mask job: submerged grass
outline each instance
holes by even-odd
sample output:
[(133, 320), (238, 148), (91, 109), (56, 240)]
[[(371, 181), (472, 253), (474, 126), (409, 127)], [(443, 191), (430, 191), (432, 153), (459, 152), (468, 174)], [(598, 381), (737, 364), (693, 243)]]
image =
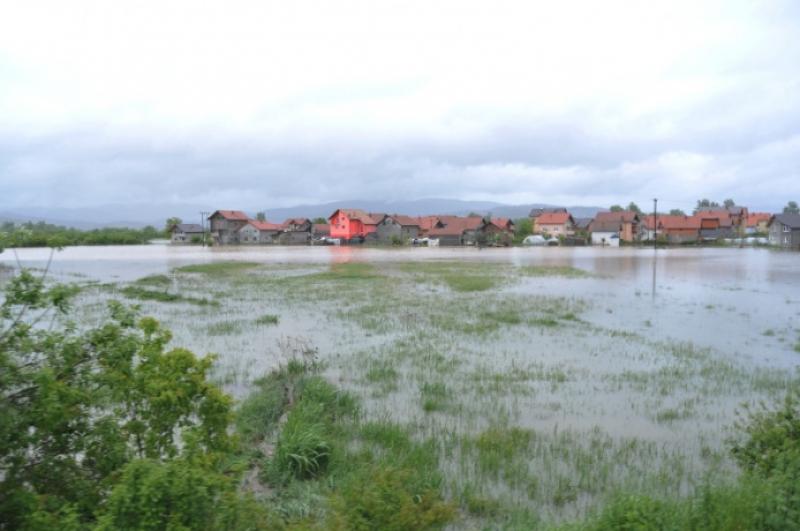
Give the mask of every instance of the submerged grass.
[(262, 265), (254, 262), (229, 261), (227, 262), (218, 262), (188, 265), (175, 268), (175, 272), (186, 273), (196, 273), (215, 276), (233, 274), (252, 269)]
[(533, 277), (556, 277), (579, 278), (588, 278), (594, 276), (590, 273), (581, 269), (569, 266), (525, 266), (518, 269), (523, 275)]
[(170, 303), (187, 303), (202, 306), (219, 306), (219, 302), (212, 299), (191, 297), (165, 291), (158, 291), (147, 289), (134, 285), (129, 285), (119, 291), (126, 297), (134, 299)]

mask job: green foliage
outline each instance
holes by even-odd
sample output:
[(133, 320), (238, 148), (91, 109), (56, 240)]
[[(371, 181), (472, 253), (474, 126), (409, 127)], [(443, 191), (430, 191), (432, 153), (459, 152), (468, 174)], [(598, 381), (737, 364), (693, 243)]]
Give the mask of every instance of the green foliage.
[(232, 448), (227, 428), (231, 418), (231, 399), (206, 380), (214, 358), (198, 358), (186, 349), (165, 349), (172, 336), (152, 318), (139, 318), (133, 310), (113, 301), (109, 304), (110, 321), (81, 332), (70, 326), (54, 332), (35, 325), (49, 312), (67, 313), (70, 289), (60, 286), (45, 288), (43, 280), (24, 271), (10, 281), (0, 312), (0, 480), (0, 520), (12, 528), (36, 527), (40, 522), (58, 522), (59, 527), (92, 520), (126, 465), (134, 459), (165, 461), (182, 456), (210, 463)]
[(326, 218), (320, 217), (316, 217), (318, 218), (314, 218), (312, 221), (313, 224), (328, 224), (328, 220)]
[(569, 266), (526, 266), (520, 268), (520, 272), (527, 276), (540, 277), (556, 276), (560, 277), (579, 278), (587, 278), (592, 276), (590, 273), (582, 269)]
[(720, 206), (718, 202), (711, 201), (708, 199), (704, 198), (697, 201), (696, 210), (700, 209), (701, 208), (715, 208)]
[(60, 248), (65, 246), (84, 245), (120, 245), (147, 244), (151, 240), (163, 237), (163, 233), (149, 226), (142, 229), (120, 228), (104, 228), (85, 231), (41, 222), (28, 222), (20, 224), (4, 224), (0, 236), (0, 247), (51, 247)]
[(513, 244), (521, 244), (525, 238), (533, 233), (533, 223), (530, 217), (526, 217), (515, 220), (515, 228), (513, 240)]
[(267, 377), (254, 381), (254, 389), (244, 400), (239, 407), (236, 417), (236, 425), (238, 433), (247, 441), (253, 442), (262, 440), (272, 432), (288, 404), (289, 400), (286, 391), (291, 378), (286, 370), (271, 372)]
[(256, 213), (256, 219), (259, 221), (266, 221), (266, 213), (262, 211)]
[(279, 316), (272, 314), (264, 314), (256, 319), (256, 324), (261, 325), (277, 325), (279, 321)]
[(729, 198), (723, 201), (723, 205), (725, 208), (729, 208), (735, 206), (736, 204), (734, 200)]
[(669, 211), (669, 215), (678, 216), (684, 216), (686, 215), (684, 211), (681, 209), (672, 209)]
[(445, 282), (453, 291), (462, 292), (471, 292), (484, 291), (492, 288), (497, 285), (497, 278), (486, 275), (477, 275), (452, 273), (454, 274), (447, 274), (442, 277)]
[(774, 411), (762, 406), (755, 410), (748, 410), (745, 417), (738, 423), (738, 428), (744, 435), (742, 439), (734, 442), (731, 451), (736, 460), (744, 470), (764, 476), (770, 476), (788, 471), (794, 473), (800, 472), (800, 402), (796, 395), (787, 395), (781, 407)]
[(237, 262), (216, 262), (201, 264), (194, 264), (176, 268), (175, 271), (183, 273), (199, 273), (214, 276), (227, 274), (231, 274), (258, 267), (260, 264), (252, 262)]
[(170, 303), (188, 303), (203, 306), (216, 306), (220, 304), (216, 301), (204, 298), (198, 298), (185, 296), (175, 293), (170, 293), (166, 291), (157, 291), (141, 287), (137, 285), (131, 285), (123, 288), (121, 292), (125, 297), (133, 299)]
[(623, 207), (619, 205), (613, 205), (608, 209), (612, 212), (620, 212), (624, 211)]
[(335, 509), (328, 524), (329, 529), (342, 530), (368, 530), (395, 531), (441, 529), (455, 517), (455, 509), (452, 505), (441, 500), (439, 492), (433, 488), (418, 489), (412, 470), (388, 466), (373, 466), (362, 471), (348, 480), (332, 498), (331, 505)]
[(168, 235), (171, 233), (174, 226), (182, 223), (182, 219), (178, 217), (171, 217), (166, 220), (164, 232)]
[(789, 201), (785, 207), (783, 209), (783, 213), (788, 214), (800, 214), (800, 207), (798, 207), (798, 203), (795, 201)]
[(642, 212), (641, 210), (635, 202), (630, 202), (627, 208), (628, 212), (629, 211), (635, 212), (640, 214)]

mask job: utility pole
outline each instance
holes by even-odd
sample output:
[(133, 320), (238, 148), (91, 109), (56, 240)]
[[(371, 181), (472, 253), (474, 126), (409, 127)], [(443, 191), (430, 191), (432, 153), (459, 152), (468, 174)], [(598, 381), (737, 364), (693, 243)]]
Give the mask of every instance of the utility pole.
[(653, 198), (654, 204), (654, 209), (653, 213), (654, 217), (654, 250), (658, 249), (657, 248), (657, 234), (658, 236), (657, 227), (657, 198)]
[(200, 214), (201, 218), (202, 238), (202, 246), (205, 247), (206, 245), (206, 238), (205, 223), (206, 217), (209, 213), (210, 212), (201, 211)]

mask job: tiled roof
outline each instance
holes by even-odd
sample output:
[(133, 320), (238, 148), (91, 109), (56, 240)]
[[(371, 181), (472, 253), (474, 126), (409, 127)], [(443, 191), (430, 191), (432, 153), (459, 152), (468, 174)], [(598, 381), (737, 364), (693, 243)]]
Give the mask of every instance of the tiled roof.
[(176, 230), (185, 233), (203, 233), (204, 231), (203, 227), (198, 224), (174, 224), (171, 230), (174, 231)]
[(624, 222), (629, 223), (633, 222), (637, 219), (638, 215), (636, 212), (630, 211), (620, 211), (616, 212), (598, 212), (595, 217), (595, 222), (602, 221), (602, 222), (611, 221)]
[(283, 229), (283, 225), (279, 224), (270, 223), (265, 221), (249, 220), (246, 225), (250, 225), (254, 227), (260, 231), (279, 231)]
[(333, 217), (336, 213), (341, 212), (345, 214), (348, 218), (358, 220), (367, 225), (374, 225), (378, 223), (378, 221), (374, 219), (366, 212), (360, 209), (337, 209), (329, 218)]
[(420, 222), (418, 218), (414, 218), (409, 216), (395, 214), (390, 216), (395, 222), (402, 226), (420, 226)]
[[(701, 227), (701, 217), (697, 216), (673, 215), (657, 215), (658, 230), (699, 230)], [(644, 225), (648, 229), (653, 231), (653, 215), (643, 216)]]
[(539, 215), (536, 219), (536, 225), (561, 225), (566, 223), (571, 220), (571, 215), (567, 212), (546, 212)]
[(771, 219), (772, 215), (768, 213), (763, 213), (755, 212), (749, 214), (747, 220), (747, 227), (754, 227), (762, 222), (767, 222)]
[(777, 214), (771, 219), (770, 224), (778, 222), (791, 228), (792, 229), (800, 229), (800, 214)]
[(228, 220), (235, 221), (246, 221), (250, 218), (244, 212), (236, 210), (216, 210), (209, 218), (219, 215)]
[(476, 216), (465, 217), (453, 216), (439, 216), (438, 218), (445, 226), (440, 228), (434, 227), (429, 230), (429, 236), (435, 237), (438, 236), (450, 236), (461, 235), (468, 230), (477, 230), (483, 224), (483, 218)]

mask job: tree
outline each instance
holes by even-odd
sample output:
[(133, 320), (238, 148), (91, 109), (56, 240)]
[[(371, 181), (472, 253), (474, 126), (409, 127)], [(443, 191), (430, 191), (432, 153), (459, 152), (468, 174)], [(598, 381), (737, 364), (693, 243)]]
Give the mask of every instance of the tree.
[(702, 208), (714, 208), (719, 207), (719, 204), (708, 199), (704, 198), (705, 199), (698, 200), (697, 203), (696, 210), (698, 210)]
[(723, 204), (725, 208), (730, 208), (736, 205), (735, 201), (734, 200), (729, 198), (724, 200)]
[(256, 219), (263, 222), (266, 221), (266, 216), (265, 212), (261, 211), (256, 213)]
[(316, 217), (318, 218), (314, 218), (312, 221), (313, 224), (328, 224), (328, 220), (322, 217)]
[(798, 207), (798, 203), (794, 201), (789, 201), (783, 210), (783, 213), (788, 214), (800, 214), (800, 207)]
[(181, 218), (177, 217), (171, 217), (166, 220), (165, 229), (165, 233), (170, 233), (173, 227), (178, 224), (181, 224), (182, 222)]
[(672, 209), (669, 211), (669, 215), (678, 216), (684, 216), (686, 215), (684, 211), (680, 209)]
[(613, 205), (610, 207), (610, 211), (613, 212), (621, 212), (625, 210), (619, 205)]
[(634, 212), (638, 214), (641, 214), (641, 210), (635, 202), (630, 202), (627, 208), (628, 211), (630, 211)]
[(521, 243), (525, 238), (533, 233), (533, 223), (530, 217), (526, 217), (515, 220), (515, 228), (513, 241), (517, 244)]
[(65, 315), (75, 289), (61, 284), (46, 288), (43, 277), (24, 270), (8, 283), (4, 302), (0, 306), (0, 494), (0, 521), (10, 528), (45, 527), (62, 528), (71, 523), (91, 522), (103, 507), (105, 499), (131, 461), (142, 459), (161, 464), (184, 459), (208, 473), (233, 446), (228, 431), (231, 415), (231, 399), (207, 380), (214, 357), (198, 358), (187, 349), (165, 349), (172, 336), (153, 318), (140, 318), (134, 309), (113, 301), (109, 303), (110, 320), (95, 328), (79, 332), (72, 324), (53, 330), (36, 325)]

